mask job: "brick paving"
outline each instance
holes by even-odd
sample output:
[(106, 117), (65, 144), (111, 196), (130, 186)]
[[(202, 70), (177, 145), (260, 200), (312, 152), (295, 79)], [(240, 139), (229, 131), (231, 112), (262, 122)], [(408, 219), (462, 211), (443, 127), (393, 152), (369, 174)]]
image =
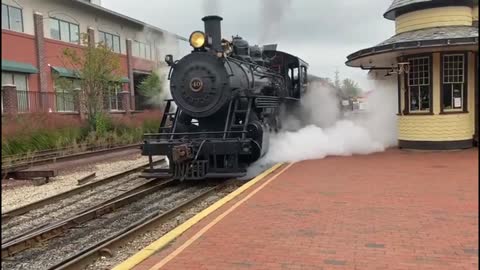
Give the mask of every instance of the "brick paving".
[[(453, 152), (408, 152), (394, 149), (386, 152), (365, 156), (333, 157), (296, 163), (208, 230), (200, 237), (160, 269), (478, 269), (478, 149)], [(193, 227), (168, 247), (141, 263), (134, 269), (148, 269), (177, 248), (220, 213), (215, 213)], [(219, 212), (225, 211), (240, 198), (221, 208)], [(249, 190), (260, 186), (262, 181)]]

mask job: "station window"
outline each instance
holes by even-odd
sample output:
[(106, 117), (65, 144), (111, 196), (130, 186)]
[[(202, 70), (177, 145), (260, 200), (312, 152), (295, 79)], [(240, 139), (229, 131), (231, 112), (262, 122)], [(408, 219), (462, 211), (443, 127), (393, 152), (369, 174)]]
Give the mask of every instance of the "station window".
[(116, 35), (101, 31), (99, 31), (99, 41), (106, 45), (108, 47), (113, 51), (117, 53), (120, 53), (120, 36)]
[(416, 112), (431, 112), (431, 77), (430, 62), (431, 60), (429, 56), (423, 57), (409, 58), (410, 69), (407, 78), (408, 92), (409, 108), (409, 112), (415, 113)]
[(54, 18), (50, 18), (50, 36), (54, 39), (72, 43), (77, 43), (77, 45), (80, 41), (79, 34), (79, 25), (58, 19)]
[(442, 111), (464, 111), (464, 104), (466, 104), (466, 95), (465, 91), (466, 87), (466, 81), (465, 77), (466, 67), (465, 54), (445, 54), (442, 58)]
[(2, 4), (2, 29), (6, 29), (19, 32), (23, 32), (23, 20), (22, 9), (4, 4)]

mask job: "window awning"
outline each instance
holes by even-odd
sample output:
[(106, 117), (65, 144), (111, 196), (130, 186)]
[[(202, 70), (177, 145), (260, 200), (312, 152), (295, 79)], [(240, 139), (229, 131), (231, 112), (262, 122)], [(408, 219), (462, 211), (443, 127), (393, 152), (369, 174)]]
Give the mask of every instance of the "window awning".
[[(73, 69), (69, 69), (62, 67), (56, 67), (52, 66), (52, 69), (56, 72), (62, 77), (75, 78), (80, 79), (79, 75)], [(127, 78), (129, 77), (121, 77), (117, 82), (123, 83), (127, 83), (131, 81)]]
[[(59, 76), (63, 77), (76, 78), (80, 78), (78, 74), (75, 71), (75, 70), (68, 69), (61, 67), (52, 66), (52, 69), (59, 74)], [(130, 81), (128, 77), (121, 77), (117, 82), (123, 83), (127, 83)]]
[(61, 67), (52, 66), (51, 69), (58, 73), (59, 76), (64, 77), (75, 78), (79, 78), (78, 74), (73, 70), (69, 69), (68, 69)]
[(130, 82), (129, 78), (127, 77), (121, 77), (119, 81), (119, 82), (123, 83), (127, 83)]
[(1, 59), (2, 65), (2, 71), (7, 71), (25, 73), (38, 73), (38, 69), (36, 68), (32, 65), (31, 64), (18, 62)]

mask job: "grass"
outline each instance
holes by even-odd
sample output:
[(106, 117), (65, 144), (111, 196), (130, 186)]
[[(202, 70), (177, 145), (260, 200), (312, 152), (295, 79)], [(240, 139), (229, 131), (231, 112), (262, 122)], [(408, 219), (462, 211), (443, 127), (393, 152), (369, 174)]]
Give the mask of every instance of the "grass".
[(52, 150), (66, 148), (78, 149), (78, 151), (83, 150), (88, 146), (110, 146), (137, 143), (141, 141), (144, 133), (157, 132), (161, 118), (161, 114), (157, 111), (146, 111), (145, 113), (114, 117), (107, 115), (97, 121), (96, 131), (89, 131), (86, 121), (80, 121), (77, 116), (71, 116), (52, 114), (30, 114), (20, 115), (13, 117), (4, 117), (2, 123), (2, 159), (14, 155), (32, 155), (36, 152), (47, 150)]

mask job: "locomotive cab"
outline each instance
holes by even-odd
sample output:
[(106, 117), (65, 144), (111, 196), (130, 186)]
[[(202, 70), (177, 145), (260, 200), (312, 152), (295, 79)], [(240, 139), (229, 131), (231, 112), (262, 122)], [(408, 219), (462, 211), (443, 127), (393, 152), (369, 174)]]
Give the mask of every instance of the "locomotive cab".
[(289, 90), (289, 97), (296, 99), (301, 99), (302, 95), (307, 89), (308, 79), (307, 81), (308, 76), (307, 72), (308, 68), (308, 63), (297, 57), (282, 51), (278, 51), (274, 49), (264, 49), (263, 53), (266, 58), (270, 60), (269, 67), (273, 69), (282, 74), (287, 82), (287, 87)]

